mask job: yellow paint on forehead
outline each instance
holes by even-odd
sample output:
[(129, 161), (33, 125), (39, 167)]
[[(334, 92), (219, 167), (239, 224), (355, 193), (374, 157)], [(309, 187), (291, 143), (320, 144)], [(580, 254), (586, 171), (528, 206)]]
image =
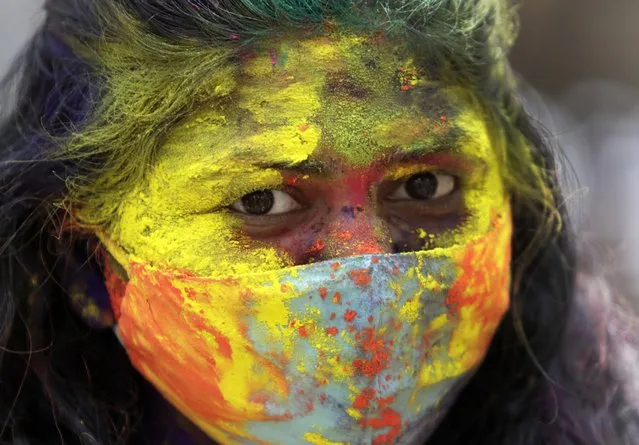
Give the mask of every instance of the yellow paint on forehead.
[[(337, 35), (313, 39), (273, 41), (238, 67), (237, 89), (226, 102), (211, 104), (199, 110), (174, 129), (167, 139), (145, 181), (137, 185), (123, 200), (118, 220), (110, 237), (125, 248), (132, 260), (189, 270), (202, 276), (219, 276), (276, 269), (292, 264), (286, 254), (241, 234), (240, 219), (226, 208), (250, 192), (282, 186), (281, 172), (254, 165), (258, 163), (292, 164), (309, 159), (320, 161), (338, 157), (351, 166), (366, 166), (392, 150), (432, 149), (436, 137), (434, 124), (419, 109), (418, 105), (402, 103), (398, 67), (412, 66), (412, 58), (401, 47), (390, 43), (372, 43), (367, 36)], [(463, 91), (452, 88), (442, 88), (441, 93), (456, 110), (448, 123), (462, 129), (465, 136), (450, 151), (482, 159), (489, 168), (483, 182), (467, 188), (465, 199), (472, 218), (455, 236), (454, 243), (462, 243), (488, 228), (491, 211), (503, 204), (505, 198), (498, 159), (481, 109), (469, 101)], [(367, 92), (365, 97), (352, 97), (327, 87), (329, 82), (353, 84)], [(432, 87), (418, 71), (414, 94), (421, 88)], [(377, 68), (371, 73), (370, 62)], [(327, 171), (336, 166), (328, 163)], [(402, 125), (410, 131), (401, 131)]]

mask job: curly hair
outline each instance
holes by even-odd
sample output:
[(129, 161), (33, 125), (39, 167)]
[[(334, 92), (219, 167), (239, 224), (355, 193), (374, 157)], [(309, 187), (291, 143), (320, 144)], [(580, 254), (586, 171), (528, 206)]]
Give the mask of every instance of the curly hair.
[[(145, 444), (139, 426), (145, 414), (140, 398), (143, 379), (135, 372), (113, 332), (88, 327), (73, 310), (63, 276), (65, 258), (80, 251), (84, 268), (100, 268), (92, 254), (90, 227), (110, 224), (123, 192), (144, 175), (168, 129), (205, 101), (232, 93), (238, 54), (267, 37), (295, 32), (322, 33), (328, 25), (363, 31), (381, 31), (412, 44), (433, 73), (444, 70), (477, 94), (491, 119), (505, 132), (504, 179), (512, 199), (514, 220), (511, 303), (483, 363), (427, 444), (576, 445), (639, 444), (638, 399), (631, 372), (637, 362), (632, 316), (624, 315), (605, 281), (587, 263), (588, 254), (577, 250), (577, 240), (567, 221), (557, 180), (556, 153), (519, 103), (514, 78), (506, 57), (517, 28), (506, 0), (54, 0), (45, 2), (46, 19), (2, 83), (0, 135), (0, 444)], [(81, 215), (85, 230), (67, 231), (70, 214)]]

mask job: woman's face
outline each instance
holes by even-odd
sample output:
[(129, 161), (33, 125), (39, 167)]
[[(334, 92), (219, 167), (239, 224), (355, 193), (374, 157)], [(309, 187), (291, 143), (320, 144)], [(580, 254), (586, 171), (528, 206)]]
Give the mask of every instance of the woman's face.
[[(365, 429), (361, 419), (378, 393), (377, 409), (404, 409), (380, 402), (384, 381), (396, 399), (407, 390), (402, 406), (416, 403), (412, 413), (423, 413), (425, 408), (415, 401), (416, 391), (465, 375), (478, 365), (508, 304), (510, 214), (495, 147), (496, 133), (491, 133), (482, 110), (464, 89), (432, 81), (404, 46), (378, 37), (344, 35), (307, 39), (275, 40), (241, 59), (235, 91), (223, 101), (199, 109), (172, 131), (145, 180), (127, 194), (112, 230), (99, 236), (131, 280), (111, 287), (124, 341), (135, 365), (184, 413), (222, 443), (241, 443), (237, 437), (270, 443), (259, 426), (239, 427), (238, 422), (274, 419), (264, 400), (283, 407), (291, 397), (293, 381), (311, 381), (302, 391), (327, 385), (312, 402), (317, 406), (339, 392), (343, 413)], [(412, 280), (419, 281), (404, 302), (385, 300), (376, 308), (361, 300), (374, 301), (374, 294), (344, 295), (319, 282), (315, 300), (297, 280), (309, 270), (323, 279), (321, 264), (331, 265), (325, 279), (334, 280), (340, 266), (370, 259), (369, 269), (359, 266), (347, 272), (359, 290), (370, 283), (393, 290), (394, 298), (403, 299)], [(410, 268), (397, 263), (394, 271), (376, 270), (373, 265), (410, 257), (385, 254), (421, 252)], [(438, 359), (428, 359), (427, 336), (443, 328)], [(268, 277), (282, 295), (273, 297), (249, 277)], [(309, 427), (300, 435), (311, 444), (328, 436)], [(371, 348), (377, 338), (390, 350), (382, 361)], [(289, 288), (304, 288), (304, 306), (287, 304), (302, 297)], [(322, 330), (322, 337), (309, 341), (309, 325)], [(255, 345), (265, 338), (275, 350), (267, 352)], [(339, 371), (327, 371), (318, 379), (323, 360)], [(277, 419), (298, 417), (289, 406)], [(406, 415), (406, 422), (423, 422), (422, 414)], [(401, 433), (393, 428), (383, 431), (391, 441)], [(346, 381), (341, 389), (326, 389), (342, 378)], [(369, 327), (347, 325), (360, 317)], [(295, 360), (313, 352), (316, 361)], [(263, 334), (262, 340), (251, 338), (253, 330)], [(294, 266), (317, 265), (318, 269), (298, 269)], [(438, 273), (421, 274), (419, 266)], [(433, 396), (441, 402), (446, 390)], [(362, 360), (374, 361), (364, 370)], [(393, 277), (403, 270), (408, 278)], [(399, 324), (395, 335), (389, 323)], [(215, 399), (213, 409), (204, 405)], [(306, 324), (300, 329), (302, 313)]]
[(146, 182), (130, 193), (111, 236), (138, 259), (207, 276), (218, 276), (278, 268), (357, 254), (404, 252), (459, 243), (485, 232), (494, 211), (503, 207), (505, 199), (498, 160), (482, 113), (461, 89), (447, 88), (429, 80), (400, 47), (361, 37), (344, 37), (339, 39), (285, 40), (247, 58), (239, 70), (237, 91), (226, 101), (200, 110), (174, 130), (163, 148)]

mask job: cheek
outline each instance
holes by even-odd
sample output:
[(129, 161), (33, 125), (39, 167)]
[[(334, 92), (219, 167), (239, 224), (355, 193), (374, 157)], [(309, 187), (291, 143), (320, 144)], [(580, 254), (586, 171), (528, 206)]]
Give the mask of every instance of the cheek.
[(201, 276), (224, 276), (285, 267), (291, 264), (285, 252), (267, 243), (258, 241), (242, 234), (242, 225), (240, 219), (225, 211), (201, 214), (181, 215), (173, 215), (161, 214), (148, 208), (139, 209), (131, 206), (125, 210), (113, 238), (118, 244), (122, 245), (134, 260), (159, 266), (189, 271)]

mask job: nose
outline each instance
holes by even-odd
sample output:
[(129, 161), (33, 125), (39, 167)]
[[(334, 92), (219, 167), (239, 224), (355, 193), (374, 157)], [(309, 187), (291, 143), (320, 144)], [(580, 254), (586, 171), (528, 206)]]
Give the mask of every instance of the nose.
[(327, 228), (325, 237), (327, 246), (323, 250), (323, 255), (326, 259), (357, 255), (390, 253), (392, 247), (389, 232), (381, 218), (376, 215), (374, 209), (348, 204), (339, 207), (332, 212)]

